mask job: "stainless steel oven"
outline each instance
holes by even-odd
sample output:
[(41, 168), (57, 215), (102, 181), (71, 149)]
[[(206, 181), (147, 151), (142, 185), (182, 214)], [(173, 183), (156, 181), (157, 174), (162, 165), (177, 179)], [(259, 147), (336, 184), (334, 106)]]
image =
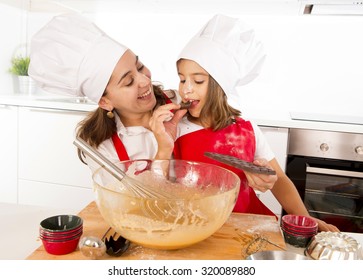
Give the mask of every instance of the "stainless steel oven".
[(310, 214), (329, 223), (335, 224), (342, 231), (356, 232), (363, 233), (363, 134), (301, 129), (290, 129), (289, 136), (288, 159), (287, 157), (286, 173), (296, 186)]

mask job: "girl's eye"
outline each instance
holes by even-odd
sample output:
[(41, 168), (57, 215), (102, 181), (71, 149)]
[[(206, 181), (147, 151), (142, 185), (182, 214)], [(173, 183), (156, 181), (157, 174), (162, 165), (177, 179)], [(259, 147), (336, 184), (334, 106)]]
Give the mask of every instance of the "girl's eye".
[(196, 84), (203, 84), (205, 82), (203, 81), (195, 81)]
[(138, 72), (142, 72), (143, 68), (144, 70), (144, 65), (143, 64), (141, 65), (137, 68)]
[(185, 83), (185, 80), (180, 80), (180, 83), (183, 83), (181, 84)]

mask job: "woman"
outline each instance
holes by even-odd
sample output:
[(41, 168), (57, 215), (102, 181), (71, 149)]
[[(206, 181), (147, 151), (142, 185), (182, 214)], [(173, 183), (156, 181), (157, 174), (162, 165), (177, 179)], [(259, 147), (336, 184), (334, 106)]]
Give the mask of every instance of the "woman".
[[(38, 83), (40, 87), (49, 92), (77, 96), (86, 96), (100, 106), (80, 123), (76, 134), (89, 143), (112, 161), (146, 158), (158, 158), (156, 140), (149, 128), (149, 121), (155, 108), (163, 104), (171, 117), (175, 115), (170, 110), (177, 109), (181, 106), (171, 103), (171, 99), (176, 101), (177, 97), (173, 91), (164, 92), (161, 86), (152, 84), (150, 72), (130, 49), (112, 39), (94, 24), (78, 14), (72, 13), (54, 17), (50, 22), (34, 35), (31, 44), (31, 59), (29, 74)], [(100, 166), (87, 157), (87, 163), (93, 172)], [(185, 112), (177, 112), (175, 116), (176, 122), (184, 114)]]
[[(227, 99), (238, 97), (237, 86), (243, 85), (253, 80), (258, 74), (264, 59), (261, 43), (256, 40), (253, 31), (236, 19), (218, 15), (210, 20), (191, 40), (183, 49), (177, 61), (177, 69), (180, 80), (179, 92), (184, 102), (192, 102), (188, 112), (178, 125), (178, 133), (173, 152), (174, 158), (187, 160), (200, 161), (220, 165), (237, 173), (241, 179), (240, 193), (234, 211), (270, 215), (274, 215), (257, 197), (253, 188), (264, 192), (270, 189), (287, 213), (308, 216), (309, 215), (294, 185), (282, 170), (258, 127), (249, 121), (241, 118), (241, 112), (228, 104)], [(242, 171), (211, 159), (205, 156), (204, 152), (213, 152), (233, 156), (256, 164), (270, 167), (276, 171), (277, 175), (261, 175)], [(153, 129), (158, 132), (159, 149), (165, 149), (164, 154), (171, 153), (168, 136), (163, 133), (161, 122), (154, 121)], [(336, 227), (316, 218), (320, 231), (339, 231)], [(159, 108), (154, 115), (163, 116), (163, 108)]]

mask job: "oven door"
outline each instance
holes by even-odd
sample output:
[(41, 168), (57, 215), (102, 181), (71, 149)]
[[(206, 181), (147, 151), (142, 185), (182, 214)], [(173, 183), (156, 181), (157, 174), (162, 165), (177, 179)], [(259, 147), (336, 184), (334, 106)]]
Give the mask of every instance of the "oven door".
[(363, 233), (363, 163), (359, 162), (325, 159), (297, 156), (289, 156), (287, 163), (286, 173), (296, 186), (311, 216), (316, 217), (327, 222), (335, 225), (342, 231)]

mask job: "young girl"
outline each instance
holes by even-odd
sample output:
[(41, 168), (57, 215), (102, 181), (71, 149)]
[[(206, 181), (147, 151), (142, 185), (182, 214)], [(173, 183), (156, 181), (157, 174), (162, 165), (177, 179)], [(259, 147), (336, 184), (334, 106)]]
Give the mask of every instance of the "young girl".
[[(270, 215), (274, 215), (256, 196), (254, 189), (262, 191), (270, 190), (280, 203), (287, 213), (308, 216), (309, 215), (295, 187), (280, 167), (258, 126), (241, 117), (241, 112), (228, 104), (227, 99), (238, 98), (237, 87), (252, 81), (258, 74), (265, 57), (263, 52), (261, 43), (256, 40), (253, 31), (237, 19), (218, 15), (210, 20), (191, 40), (183, 49), (177, 61), (177, 69), (180, 80), (179, 92), (184, 102), (192, 102), (187, 114), (180, 122), (174, 148), (174, 158), (212, 163), (225, 167), (237, 173), (241, 180), (240, 193), (234, 211)], [(233, 156), (259, 165), (268, 166), (275, 170), (278, 175), (260, 175), (242, 171), (209, 158), (204, 155), (205, 152), (213, 152)], [(319, 225), (319, 230), (332, 231), (339, 231), (335, 226), (327, 224), (323, 221), (316, 219)], [(163, 131), (162, 126), (154, 126), (159, 143), (165, 141), (161, 136)], [(163, 116), (162, 107), (155, 115)], [(158, 145), (160, 149), (164, 145)]]

